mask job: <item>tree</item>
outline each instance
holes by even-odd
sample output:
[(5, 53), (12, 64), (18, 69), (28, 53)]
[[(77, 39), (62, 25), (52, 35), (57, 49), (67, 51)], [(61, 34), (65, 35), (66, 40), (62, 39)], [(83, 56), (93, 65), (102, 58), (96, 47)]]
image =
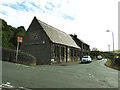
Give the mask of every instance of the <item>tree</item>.
[(100, 51), (95, 47), (94, 48), (93, 46), (92, 51)]
[(94, 58), (96, 58), (99, 54), (100, 56), (100, 51), (95, 47), (93, 47), (91, 52), (90, 53), (91, 57)]
[(20, 37), (24, 37), (25, 31), (26, 33), (24, 26), (21, 26), (17, 28), (10, 26), (12, 25), (7, 25), (7, 22), (3, 20), (2, 21), (2, 46), (5, 48), (15, 48), (17, 45), (17, 37), (19, 36)]
[(18, 27), (14, 32), (13, 41), (14, 46), (17, 46), (17, 37), (24, 37), (26, 31), (25, 30), (24, 26), (22, 26)]

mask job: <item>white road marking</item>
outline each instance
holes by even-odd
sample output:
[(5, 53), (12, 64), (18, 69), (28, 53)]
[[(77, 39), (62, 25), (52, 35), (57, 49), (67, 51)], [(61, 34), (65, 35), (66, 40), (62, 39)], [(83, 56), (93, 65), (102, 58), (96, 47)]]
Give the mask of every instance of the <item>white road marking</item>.
[[(16, 87), (12, 85), (9, 85), (12, 83), (8, 82), (4, 83), (6, 84), (0, 84), (0, 90), (3, 88), (17, 88), (17, 87)], [(18, 88), (19, 89), (28, 90), (32, 90), (24, 87), (18, 87)]]
[(9, 85), (11, 83), (7, 82), (5, 83)]
[(6, 84), (2, 84), (2, 88), (13, 88), (13, 86), (11, 85)]
[(19, 87), (19, 89), (31, 90), (31, 89), (26, 88), (22, 87)]
[(29, 66), (21, 64), (15, 64), (18, 66), (29, 67)]
[(89, 77), (93, 77), (93, 75), (92, 74), (88, 74)]

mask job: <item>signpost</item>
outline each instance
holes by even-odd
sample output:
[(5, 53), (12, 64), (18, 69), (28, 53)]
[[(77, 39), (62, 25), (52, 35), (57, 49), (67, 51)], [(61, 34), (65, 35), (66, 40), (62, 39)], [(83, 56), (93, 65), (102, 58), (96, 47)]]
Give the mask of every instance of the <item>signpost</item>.
[(21, 37), (17, 37), (17, 44), (16, 57), (16, 61), (17, 63), (18, 55), (19, 43), (22, 43), (23, 42), (23, 38)]

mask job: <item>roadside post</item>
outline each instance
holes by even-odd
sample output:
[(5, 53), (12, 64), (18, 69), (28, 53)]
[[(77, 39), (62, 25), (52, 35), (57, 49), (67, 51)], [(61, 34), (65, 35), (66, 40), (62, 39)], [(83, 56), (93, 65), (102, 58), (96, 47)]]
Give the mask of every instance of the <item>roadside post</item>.
[(115, 58), (114, 51), (115, 53), (114, 48), (114, 32), (109, 30), (105, 31), (108, 32), (112, 32), (112, 36), (113, 44), (113, 63), (115, 63)]
[(23, 38), (21, 37), (17, 37), (17, 44), (16, 57), (16, 63), (18, 60), (17, 61), (18, 57), (18, 53), (19, 47), (19, 43), (22, 43), (23, 42)]

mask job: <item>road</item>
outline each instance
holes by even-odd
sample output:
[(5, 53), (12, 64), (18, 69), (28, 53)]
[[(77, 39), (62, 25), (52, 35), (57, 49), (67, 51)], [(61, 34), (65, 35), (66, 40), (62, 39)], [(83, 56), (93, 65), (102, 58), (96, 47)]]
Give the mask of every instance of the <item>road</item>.
[(38, 66), (32, 67), (34, 66), (29, 66), (18, 64), (6, 62), (2, 62), (2, 80), (3, 78), (2, 87), (17, 88), (118, 88), (118, 71), (107, 67), (103, 64), (107, 61), (105, 60), (94, 60), (92, 63), (88, 64), (75, 64), (66, 66), (54, 65), (46, 65)]

